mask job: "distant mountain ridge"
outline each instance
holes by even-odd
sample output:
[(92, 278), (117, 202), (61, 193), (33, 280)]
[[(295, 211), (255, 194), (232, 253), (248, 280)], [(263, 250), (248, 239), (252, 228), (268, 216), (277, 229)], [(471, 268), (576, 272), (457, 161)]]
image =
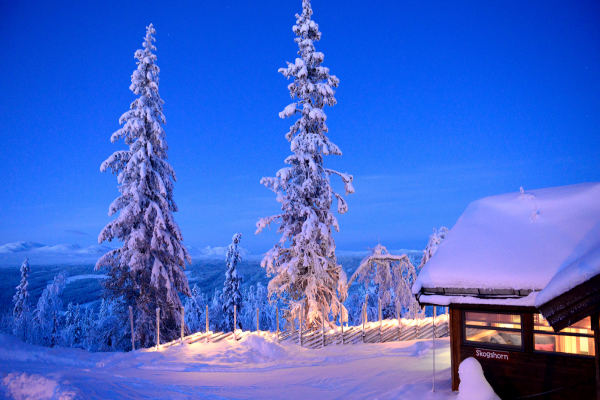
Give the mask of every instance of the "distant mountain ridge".
[[(221, 256), (225, 257), (227, 252), (228, 247), (212, 247), (208, 246), (204, 248), (199, 248), (192, 246), (186, 246), (191, 257), (193, 258), (207, 256)], [(251, 254), (252, 253), (248, 250), (238, 246), (239, 253), (243, 256)]]
[[(77, 244), (61, 244), (53, 246), (48, 246), (40, 243), (20, 241), (20, 242), (8, 243), (0, 246), (0, 265), (16, 265), (21, 263), (25, 257), (29, 258), (30, 262), (37, 264), (72, 263), (88, 263), (95, 262), (101, 256), (114, 249), (104, 245), (95, 245), (87, 247), (82, 247)], [(199, 248), (192, 246), (186, 246), (192, 259), (220, 258), (224, 258), (227, 252), (227, 247), (209, 247)], [(238, 247), (241, 255), (246, 256), (251, 255), (251, 252), (244, 248)]]
[(10, 243), (0, 246), (0, 254), (6, 254), (28, 252), (32, 252), (41, 253), (45, 252), (52, 253), (67, 253), (96, 254), (103, 254), (111, 250), (111, 247), (99, 245), (95, 245), (85, 248), (83, 248), (76, 244), (62, 244), (53, 246), (49, 246), (33, 242), (21, 242)]

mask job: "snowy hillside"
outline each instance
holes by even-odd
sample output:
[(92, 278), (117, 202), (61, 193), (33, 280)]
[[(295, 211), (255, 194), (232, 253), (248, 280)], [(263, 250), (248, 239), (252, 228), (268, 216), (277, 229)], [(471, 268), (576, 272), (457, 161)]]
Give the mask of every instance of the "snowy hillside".
[[(32, 265), (32, 273), (30, 279), (30, 292), (32, 302), (36, 302), (40, 295), (43, 288), (61, 271), (66, 271), (70, 276), (67, 287), (63, 293), (62, 299), (65, 304), (69, 302), (84, 304), (98, 301), (101, 294), (99, 279), (105, 276), (103, 271), (94, 271), (94, 264), (98, 257), (77, 259), (76, 263), (72, 259), (58, 263), (54, 262), (43, 263), (35, 260), (44, 260), (43, 256), (37, 259), (29, 256), (33, 253), (19, 252), (12, 255), (17, 256), (16, 261), (8, 265), (19, 266), (27, 253)], [(192, 265), (187, 267), (186, 274), (192, 287), (196, 283), (204, 293), (211, 293), (216, 289), (222, 289), (226, 269), (225, 256), (192, 256), (194, 259)], [(259, 282), (266, 287), (269, 280), (264, 269), (260, 265), (261, 255), (247, 254), (237, 268), (244, 278), (243, 286), (255, 285)], [(4, 268), (3, 273), (3, 278), (0, 282), (0, 311), (9, 309), (12, 304), (12, 297), (19, 282), (19, 268)], [(338, 263), (342, 265), (348, 276), (352, 275), (368, 251), (338, 251)], [(414, 265), (418, 265), (422, 256), (422, 251), (410, 250), (392, 250), (391, 254), (408, 254)], [(0, 266), (4, 256), (0, 252)]]
[(168, 398), (172, 399), (223, 398), (284, 398), (293, 399), (328, 398), (431, 399), (456, 399), (450, 388), (450, 355), (448, 339), (436, 339), (436, 392), (432, 394), (432, 342), (428, 340), (342, 346), (335, 345), (317, 350), (305, 349), (293, 344), (279, 344), (267, 338), (251, 335), (236, 343), (227, 340), (212, 344), (197, 343), (156, 351), (152, 349), (125, 353), (90, 353), (79, 349), (46, 348), (24, 344), (10, 335), (0, 335), (0, 347), (4, 349), (0, 354), (0, 393), (17, 399), (132, 398)]

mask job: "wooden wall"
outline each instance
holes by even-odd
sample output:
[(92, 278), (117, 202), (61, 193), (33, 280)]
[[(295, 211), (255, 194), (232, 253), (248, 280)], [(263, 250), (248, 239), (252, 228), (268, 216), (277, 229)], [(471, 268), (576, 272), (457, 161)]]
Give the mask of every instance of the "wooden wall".
[[(524, 351), (510, 351), (510, 361), (478, 359), (483, 369), (485, 377), (497, 393), (503, 400), (516, 399), (520, 397), (532, 395), (582, 383), (567, 389), (533, 398), (547, 400), (596, 399), (595, 362), (594, 358), (588, 357), (552, 355), (548, 354), (534, 353), (533, 334), (533, 313), (529, 310), (522, 310), (518, 311), (513, 308), (509, 310), (523, 313), (523, 331)], [(460, 381), (458, 373), (458, 367), (463, 360), (469, 357), (475, 357), (475, 350), (484, 346), (463, 344), (462, 315), (462, 309), (451, 307), (450, 312), (451, 360), (452, 372), (452, 390), (458, 390)], [(477, 311), (485, 311), (481, 307)]]

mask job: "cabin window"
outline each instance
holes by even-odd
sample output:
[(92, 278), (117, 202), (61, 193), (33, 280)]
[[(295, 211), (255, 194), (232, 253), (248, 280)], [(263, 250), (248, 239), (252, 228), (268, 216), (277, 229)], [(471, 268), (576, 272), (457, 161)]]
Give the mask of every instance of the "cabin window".
[(591, 319), (588, 317), (564, 329), (557, 333), (555, 333), (546, 320), (541, 314), (534, 314), (534, 341), (535, 351), (540, 352), (550, 352), (595, 356), (594, 341), (594, 334), (591, 328)]
[(465, 311), (464, 314), (465, 341), (469, 343), (477, 343), (483, 345), (503, 347), (522, 348), (522, 327), (520, 314), (490, 313)]

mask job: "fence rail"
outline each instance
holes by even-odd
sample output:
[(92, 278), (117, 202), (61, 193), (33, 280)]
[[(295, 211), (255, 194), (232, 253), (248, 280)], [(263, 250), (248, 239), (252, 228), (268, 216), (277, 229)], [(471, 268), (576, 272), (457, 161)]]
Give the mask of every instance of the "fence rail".
[(175, 345), (188, 344), (199, 342), (208, 342), (213, 343), (225, 340), (234, 340), (238, 341), (249, 335), (257, 335), (269, 337), (280, 342), (288, 342), (295, 343), (307, 348), (316, 349), (332, 345), (347, 345), (361, 343), (380, 343), (421, 339), (433, 339), (435, 329), (435, 339), (449, 336), (448, 314), (443, 314), (435, 317), (435, 326), (433, 317), (418, 319), (391, 319), (369, 322), (357, 326), (345, 327), (338, 326), (325, 330), (321, 327), (310, 330), (290, 330), (278, 332), (262, 331), (243, 331), (239, 329), (234, 332), (199, 332), (168, 343), (159, 345), (159, 348), (167, 348)]

